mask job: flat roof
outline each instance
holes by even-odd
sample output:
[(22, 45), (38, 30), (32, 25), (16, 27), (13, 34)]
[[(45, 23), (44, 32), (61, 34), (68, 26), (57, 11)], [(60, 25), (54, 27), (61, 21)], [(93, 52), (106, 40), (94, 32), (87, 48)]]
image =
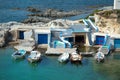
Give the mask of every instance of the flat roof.
[(72, 30), (73, 28), (73, 33), (76, 32), (89, 32), (89, 28), (85, 27), (87, 26), (83, 24), (73, 24), (75, 25), (71, 25)]
[(96, 36), (98, 35), (103, 36), (109, 35), (110, 36), (109, 34), (98, 32), (92, 34)]
[(35, 29), (35, 33), (50, 33), (51, 32), (50, 29)]
[(120, 38), (120, 34), (113, 34), (112, 33), (111, 38)]

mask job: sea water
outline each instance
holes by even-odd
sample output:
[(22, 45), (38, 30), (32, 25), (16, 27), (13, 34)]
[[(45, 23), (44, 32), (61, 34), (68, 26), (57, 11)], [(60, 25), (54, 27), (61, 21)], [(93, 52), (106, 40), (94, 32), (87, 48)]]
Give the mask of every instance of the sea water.
[[(76, 10), (87, 11), (91, 10), (96, 7), (107, 6), (113, 6), (113, 1), (115, 0), (0, 0), (0, 23), (3, 22), (16, 21), (20, 21), (18, 22), (22, 21), (28, 17), (27, 15), (30, 14), (32, 14), (25, 9), (28, 7), (33, 7), (41, 9), (51, 8), (56, 9), (66, 10), (67, 11), (72, 10)], [(83, 17), (85, 16), (84, 14)], [(77, 17), (79, 18), (78, 15)], [(74, 18), (76, 19), (75, 16)]]
[(83, 57), (82, 64), (73, 64), (69, 61), (68, 63), (64, 64), (58, 62), (57, 60), (58, 56), (50, 56), (42, 55), (42, 59), (41, 62), (30, 64), (27, 60), (28, 55), (26, 55), (26, 58), (21, 60), (16, 60), (12, 59), (11, 55), (15, 50), (11, 47), (8, 47), (0, 49), (0, 80), (120, 80), (120, 52), (115, 52), (107, 56), (104, 63), (97, 63), (94, 59), (94, 57)]

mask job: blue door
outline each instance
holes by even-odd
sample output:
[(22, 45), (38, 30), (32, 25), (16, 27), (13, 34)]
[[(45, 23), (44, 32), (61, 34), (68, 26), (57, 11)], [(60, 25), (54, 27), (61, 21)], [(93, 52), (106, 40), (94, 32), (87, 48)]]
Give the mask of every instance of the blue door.
[(96, 45), (103, 45), (104, 43), (105, 37), (103, 36), (96, 36)]
[(120, 48), (120, 39), (115, 39), (114, 42), (114, 48), (117, 49), (115, 48)]
[(24, 39), (24, 31), (19, 31), (19, 39)]
[(47, 44), (48, 42), (48, 34), (38, 34), (38, 44)]

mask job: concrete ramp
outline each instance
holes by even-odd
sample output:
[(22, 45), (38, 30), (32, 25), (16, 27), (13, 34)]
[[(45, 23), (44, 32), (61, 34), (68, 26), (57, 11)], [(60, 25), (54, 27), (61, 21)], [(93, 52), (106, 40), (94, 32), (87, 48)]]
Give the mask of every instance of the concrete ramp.
[(76, 52), (76, 48), (48, 48), (45, 54), (50, 55), (59, 55), (63, 53), (67, 53), (65, 52), (69, 53)]
[(27, 52), (31, 52), (35, 47), (27, 46), (29, 47), (19, 45), (18, 46), (14, 46), (14, 48), (18, 50), (23, 49), (27, 51)]

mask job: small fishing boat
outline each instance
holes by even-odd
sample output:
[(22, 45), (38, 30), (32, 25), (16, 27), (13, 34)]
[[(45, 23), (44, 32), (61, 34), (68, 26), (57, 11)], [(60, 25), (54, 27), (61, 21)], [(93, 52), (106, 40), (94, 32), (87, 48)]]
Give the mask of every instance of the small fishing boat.
[(81, 62), (82, 58), (82, 56), (81, 55), (76, 53), (77, 52), (73, 52), (70, 57), (71, 62)]
[(61, 62), (67, 62), (69, 58), (69, 53), (64, 53), (58, 57), (58, 61)]
[(96, 53), (95, 58), (97, 62), (103, 62), (105, 57), (104, 54), (105, 53), (103, 53), (99, 51), (99, 52)]
[(25, 57), (26, 51), (24, 50), (19, 50), (15, 52), (12, 54), (12, 57), (15, 59), (20, 59)]
[(32, 63), (34, 62), (38, 62), (40, 60), (41, 54), (40, 52), (36, 51), (31, 51), (30, 56), (28, 56), (28, 61)]

